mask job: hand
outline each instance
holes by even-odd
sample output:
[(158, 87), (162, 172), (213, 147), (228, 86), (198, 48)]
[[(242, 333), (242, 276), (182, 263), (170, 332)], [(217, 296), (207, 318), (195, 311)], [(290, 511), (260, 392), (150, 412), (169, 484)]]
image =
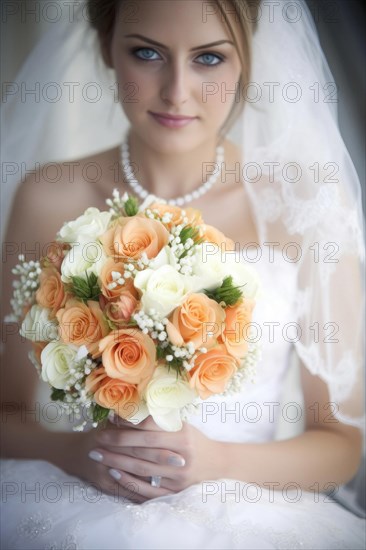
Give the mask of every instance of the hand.
[[(160, 429), (150, 416), (147, 419), (136, 426), (126, 421), (119, 420), (118, 425), (109, 424), (105, 430), (99, 430), (96, 436), (97, 445), (93, 450), (91, 457), (98, 461), (100, 466), (104, 468), (103, 475), (107, 474), (117, 482), (123, 491), (129, 492), (134, 491), (135, 501), (142, 502), (153, 498), (178, 492), (191, 485), (207, 479), (216, 479), (220, 477), (222, 454), (222, 443), (208, 439), (204, 434), (189, 424), (183, 422), (183, 428), (177, 432), (167, 432)], [(150, 479), (154, 474), (162, 477), (160, 488), (150, 486)]]

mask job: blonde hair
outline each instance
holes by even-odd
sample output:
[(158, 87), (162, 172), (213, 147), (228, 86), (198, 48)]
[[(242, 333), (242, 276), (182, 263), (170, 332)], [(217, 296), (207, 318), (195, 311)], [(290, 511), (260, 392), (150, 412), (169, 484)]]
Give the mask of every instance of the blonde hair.
[[(261, 0), (209, 0), (216, 4), (220, 13), (222, 20), (226, 26), (230, 35), (233, 40), (240, 59), (241, 67), (241, 75), (238, 84), (238, 92), (231, 110), (220, 132), (223, 137), (227, 133), (240, 115), (245, 105), (244, 94), (240, 93), (250, 81), (251, 67), (252, 35), (255, 30), (259, 11), (259, 7)], [(108, 65), (108, 54), (112, 37), (116, 17), (121, 4), (125, 0), (88, 0), (88, 14), (91, 26), (97, 31), (103, 58)], [(232, 21), (233, 15), (237, 25)]]

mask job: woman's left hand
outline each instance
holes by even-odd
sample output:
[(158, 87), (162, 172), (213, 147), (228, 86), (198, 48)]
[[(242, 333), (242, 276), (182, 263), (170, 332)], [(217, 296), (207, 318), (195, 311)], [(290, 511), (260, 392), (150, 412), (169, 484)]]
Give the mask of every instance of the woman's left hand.
[(118, 425), (109, 423), (107, 429), (101, 430), (97, 437), (98, 447), (94, 449), (93, 455), (98, 457), (98, 461), (106, 466), (110, 474), (121, 486), (137, 493), (141, 502), (161, 495), (161, 491), (151, 485), (150, 481), (152, 476), (162, 476), (160, 487), (166, 489), (170, 492), (178, 492), (198, 482), (220, 478), (221, 464), (223, 457), (222, 443), (209, 439), (200, 431), (189, 424), (184, 422), (181, 430), (176, 432), (168, 432), (159, 428), (152, 418), (148, 418), (136, 426), (118, 418)]

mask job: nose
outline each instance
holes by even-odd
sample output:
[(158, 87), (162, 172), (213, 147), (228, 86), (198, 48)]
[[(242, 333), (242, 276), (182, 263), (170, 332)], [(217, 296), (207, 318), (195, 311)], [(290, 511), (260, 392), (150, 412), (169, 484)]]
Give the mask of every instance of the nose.
[(188, 70), (183, 61), (177, 60), (167, 64), (161, 89), (161, 97), (163, 101), (173, 106), (179, 106), (183, 104), (188, 100), (190, 92), (190, 87)]

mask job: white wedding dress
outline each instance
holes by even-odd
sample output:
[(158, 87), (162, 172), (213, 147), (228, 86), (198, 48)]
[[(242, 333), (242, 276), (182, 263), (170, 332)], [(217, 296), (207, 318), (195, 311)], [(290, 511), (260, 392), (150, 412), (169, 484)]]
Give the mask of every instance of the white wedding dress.
[[(65, 473), (47, 462), (24, 460), (2, 460), (2, 549), (63, 549), (226, 549), (365, 549), (365, 521), (348, 512), (328, 495), (311, 490), (307, 493), (294, 482), (281, 491), (274, 491), (270, 479), (266, 488), (260, 487), (250, 480), (246, 483), (233, 480), (216, 480), (194, 485), (175, 495), (154, 499), (140, 505), (113, 496), (101, 495), (96, 489)], [(241, 393), (231, 397), (210, 399), (203, 405), (202, 414), (190, 417), (189, 421), (213, 439), (237, 442), (266, 442), (274, 439), (279, 415), (283, 415), (289, 421), (299, 420), (299, 404), (294, 403), (297, 396), (280, 405), (284, 377), (290, 364), (292, 335), (288, 324), (296, 320), (294, 265), (284, 260), (281, 254), (276, 254), (274, 263), (270, 262), (263, 252), (262, 260), (252, 264), (259, 272), (262, 282), (262, 293), (256, 308), (255, 321), (261, 336), (262, 359), (258, 365), (256, 382), (247, 381)], [(272, 340), (269, 328), (270, 322), (278, 322)]]

